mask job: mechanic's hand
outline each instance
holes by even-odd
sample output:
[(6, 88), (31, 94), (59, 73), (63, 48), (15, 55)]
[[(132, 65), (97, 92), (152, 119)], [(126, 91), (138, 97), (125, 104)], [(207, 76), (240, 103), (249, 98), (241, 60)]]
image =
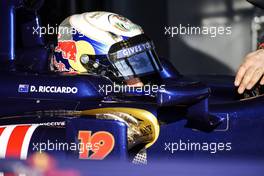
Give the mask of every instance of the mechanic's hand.
[(237, 73), (235, 81), (235, 86), (239, 87), (238, 89), (238, 93), (241, 94), (247, 89), (249, 90), (253, 88), (256, 83), (261, 79), (260, 84), (263, 85), (264, 85), (264, 77), (262, 77), (264, 73), (264, 49), (260, 49), (247, 55), (244, 62), (240, 67)]

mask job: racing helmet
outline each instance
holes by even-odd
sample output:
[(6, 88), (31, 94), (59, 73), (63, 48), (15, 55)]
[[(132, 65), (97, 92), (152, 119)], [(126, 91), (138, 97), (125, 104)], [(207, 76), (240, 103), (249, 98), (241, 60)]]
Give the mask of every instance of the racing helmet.
[(108, 12), (99, 12), (91, 12), (73, 15), (67, 18), (60, 24), (58, 32), (58, 42), (53, 56), (51, 60), (51, 70), (55, 71), (85, 74), (93, 74), (106, 76), (124, 82), (135, 80), (140, 77), (145, 76), (158, 71), (161, 69), (158, 58), (155, 52), (153, 43), (144, 33), (141, 27), (135, 24), (126, 18), (120, 15)]

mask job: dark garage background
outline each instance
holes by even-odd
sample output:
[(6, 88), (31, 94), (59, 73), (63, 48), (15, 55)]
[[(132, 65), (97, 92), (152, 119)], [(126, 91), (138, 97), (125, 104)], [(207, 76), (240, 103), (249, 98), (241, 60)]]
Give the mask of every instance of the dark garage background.
[[(251, 21), (254, 14), (254, 8), (244, 0), (185, 0), (183, 1), (177, 0), (103, 0), (46, 0), (46, 1), (40, 12), (43, 25), (49, 24), (54, 26), (59, 25), (62, 20), (72, 14), (93, 11), (111, 11), (122, 15), (130, 19), (134, 22), (142, 26), (146, 34), (150, 36), (155, 42), (159, 55), (170, 59), (180, 72), (184, 74), (226, 74), (233, 75), (241, 62), (245, 54), (251, 50)], [(179, 24), (195, 26), (232, 26), (232, 35), (213, 38), (205, 35), (201, 36), (200, 35), (178, 36), (171, 38), (165, 35), (165, 26), (178, 26)], [(55, 40), (56, 36), (46, 36), (48, 40)]]

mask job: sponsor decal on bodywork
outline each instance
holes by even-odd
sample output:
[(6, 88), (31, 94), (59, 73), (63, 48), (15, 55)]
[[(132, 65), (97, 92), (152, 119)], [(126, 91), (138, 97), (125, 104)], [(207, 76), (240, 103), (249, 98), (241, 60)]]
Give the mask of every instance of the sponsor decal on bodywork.
[(66, 94), (76, 94), (78, 93), (78, 89), (77, 87), (61, 86), (39, 86), (24, 84), (19, 84), (18, 91), (20, 93), (49, 93)]
[(51, 122), (39, 123), (38, 125), (42, 126), (53, 127), (64, 127), (66, 125), (65, 121), (60, 121), (62, 122)]
[(91, 131), (79, 131), (78, 135), (78, 139), (79, 139), (82, 146), (80, 149), (79, 154), (79, 159), (101, 160), (102, 160), (110, 154), (113, 149), (115, 144), (115, 140), (112, 134), (108, 132), (104, 131), (99, 131), (93, 134), (92, 133)]

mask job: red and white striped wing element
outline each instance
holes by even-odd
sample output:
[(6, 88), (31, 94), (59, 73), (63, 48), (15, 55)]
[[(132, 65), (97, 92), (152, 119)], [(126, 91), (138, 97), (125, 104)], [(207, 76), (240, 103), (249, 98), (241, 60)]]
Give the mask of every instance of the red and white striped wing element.
[(34, 132), (37, 128), (40, 125), (36, 124), (32, 124), (30, 125), (16, 125), (0, 126), (0, 157), (1, 159), (8, 158), (12, 158), (24, 160), (27, 159), (28, 150), (31, 138)]

